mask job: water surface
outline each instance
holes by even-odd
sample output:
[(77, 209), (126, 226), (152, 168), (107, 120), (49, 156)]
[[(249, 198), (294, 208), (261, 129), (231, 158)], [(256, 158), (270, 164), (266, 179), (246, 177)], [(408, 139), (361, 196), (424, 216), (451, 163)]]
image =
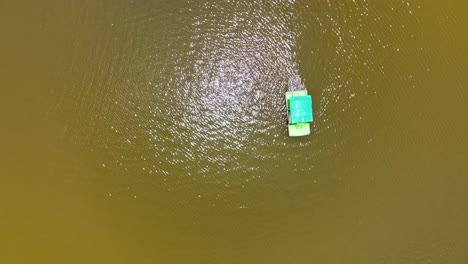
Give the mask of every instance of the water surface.
[[(468, 263), (468, 209), (466, 87), (466, 5), (460, 1), (225, 1), (48, 1), (0, 2), (0, 69), (2, 93), (2, 186), (0, 208), (0, 261), (7, 263), (421, 263)], [(305, 86), (314, 99), (314, 120), (311, 137), (288, 138), (283, 94), (289, 87), (296, 89)]]

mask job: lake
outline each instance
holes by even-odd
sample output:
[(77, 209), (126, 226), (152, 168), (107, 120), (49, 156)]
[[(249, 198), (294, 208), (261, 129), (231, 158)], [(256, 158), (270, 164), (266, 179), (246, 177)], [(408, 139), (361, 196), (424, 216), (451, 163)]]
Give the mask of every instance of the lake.
[[(468, 263), (468, 132), (466, 75), (467, 5), (462, 1), (421, 1), (246, 0), (102, 1), (45, 0), (41, 1), (0, 1), (0, 69), (2, 96), (0, 223), (0, 262), (7, 263), (344, 263), (374, 264), (385, 263)], [(284, 92), (305, 87), (312, 96), (314, 116), (310, 137), (288, 138)]]

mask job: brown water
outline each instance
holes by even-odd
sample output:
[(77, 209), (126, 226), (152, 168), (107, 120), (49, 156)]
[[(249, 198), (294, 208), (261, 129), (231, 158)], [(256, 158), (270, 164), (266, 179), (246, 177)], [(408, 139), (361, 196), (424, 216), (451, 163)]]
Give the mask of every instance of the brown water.
[[(161, 1), (44, 1), (0, 1), (0, 84), (2, 88), (1, 115), (0, 263), (405, 263), (468, 263), (468, 134), (466, 74), (467, 4), (463, 1), (259, 1)], [(302, 82), (313, 96), (315, 117), (310, 137), (288, 138), (283, 96), (289, 84), (298, 88)]]

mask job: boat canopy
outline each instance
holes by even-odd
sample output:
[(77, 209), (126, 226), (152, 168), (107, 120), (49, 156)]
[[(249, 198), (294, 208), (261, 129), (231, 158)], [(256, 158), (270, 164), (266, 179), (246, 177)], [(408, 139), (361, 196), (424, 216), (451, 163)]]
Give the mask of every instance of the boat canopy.
[(312, 99), (310, 95), (305, 95), (307, 96), (294, 96), (290, 97), (289, 102), (290, 106), (291, 124), (304, 123), (313, 121), (312, 108)]

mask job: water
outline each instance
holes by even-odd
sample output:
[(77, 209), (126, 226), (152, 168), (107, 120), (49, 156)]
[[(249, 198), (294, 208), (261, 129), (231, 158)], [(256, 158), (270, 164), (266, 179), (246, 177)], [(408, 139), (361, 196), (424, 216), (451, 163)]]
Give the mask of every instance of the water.
[[(0, 2), (0, 69), (2, 93), (1, 165), (2, 185), (0, 208), (0, 261), (7, 263), (423, 263), (468, 263), (467, 145), (467, 108), (464, 69), (466, 65), (466, 5), (460, 1), (207, 1), (48, 1)], [(290, 85), (294, 89), (305, 86), (314, 99), (314, 120), (311, 137), (288, 138), (283, 95)]]

